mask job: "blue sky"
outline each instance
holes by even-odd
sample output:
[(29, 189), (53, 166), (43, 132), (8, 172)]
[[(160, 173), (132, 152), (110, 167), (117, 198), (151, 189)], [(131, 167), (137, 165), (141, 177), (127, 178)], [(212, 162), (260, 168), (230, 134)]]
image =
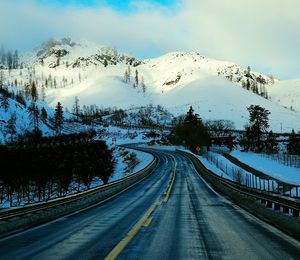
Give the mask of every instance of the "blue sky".
[(142, 2), (159, 5), (170, 8), (173, 8), (177, 6), (181, 2), (178, 0), (146, 0), (142, 1), (122, 0), (36, 0), (41, 4), (47, 4), (45, 5), (54, 4), (59, 4), (65, 6), (78, 6), (93, 7), (106, 6), (122, 12), (129, 12), (134, 11), (134, 7), (133, 2)]

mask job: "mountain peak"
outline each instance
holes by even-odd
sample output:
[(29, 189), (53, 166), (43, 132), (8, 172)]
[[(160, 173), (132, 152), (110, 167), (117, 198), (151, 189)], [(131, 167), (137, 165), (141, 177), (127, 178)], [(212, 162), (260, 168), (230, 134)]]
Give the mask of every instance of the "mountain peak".
[(106, 65), (116, 65), (119, 63), (124, 63), (135, 66), (141, 64), (141, 61), (135, 58), (120, 52), (114, 48), (109, 47), (95, 43), (86, 41), (85, 40), (75, 41), (70, 38), (63, 38), (59, 39), (51, 38), (39, 46), (40, 47), (35, 48), (33, 53), (29, 55), (31, 58), (26, 57), (25, 63), (38, 64), (45, 65), (50, 68), (54, 68), (64, 63), (67, 67), (86, 67), (91, 65), (95, 66), (100, 65), (108, 66)]

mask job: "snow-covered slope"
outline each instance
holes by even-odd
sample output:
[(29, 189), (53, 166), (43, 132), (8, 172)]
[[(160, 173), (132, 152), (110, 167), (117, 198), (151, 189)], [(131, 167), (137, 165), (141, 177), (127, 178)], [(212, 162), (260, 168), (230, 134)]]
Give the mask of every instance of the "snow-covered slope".
[[(16, 98), (8, 97), (8, 104), (6, 109), (2, 106), (0, 106), (0, 143), (7, 141), (12, 141), (10, 140), (15, 139), (17, 135), (22, 135), (26, 131), (32, 131), (34, 128), (33, 121), (28, 109), (30, 105), (29, 101), (24, 99), (22, 102), (18, 102)], [(44, 135), (49, 135), (53, 133), (53, 129), (51, 128), (50, 123), (44, 122), (40, 119), (39, 124), (40, 129)], [(46, 103), (38, 101), (36, 105), (40, 111), (44, 107), (46, 111), (49, 118), (52, 118), (54, 115), (54, 110), (47, 105)], [(14, 124), (16, 132), (12, 137), (8, 129), (10, 121), (15, 114), (15, 122)], [(3, 95), (4, 94), (0, 93), (0, 99), (2, 104)], [(11, 89), (5, 85), (7, 89)]]
[(295, 79), (293, 80), (286, 80), (277, 82), (275, 85), (268, 87), (268, 91), (272, 100), (277, 102), (282, 105), (292, 110), (294, 110), (300, 112), (300, 79)]
[(158, 92), (166, 92), (178, 87), (182, 87), (196, 80), (203, 79), (212, 76), (219, 76), (235, 83), (241, 86), (247, 82), (247, 75), (249, 72), (249, 79), (250, 83), (255, 81), (262, 82), (266, 85), (270, 85), (273, 84), (272, 79), (267, 76), (262, 75), (258, 73), (252, 72), (247, 69), (243, 68), (238, 65), (231, 62), (217, 60), (208, 58), (194, 52), (172, 52), (157, 58), (144, 61), (138, 68), (142, 70), (147, 77), (147, 83), (151, 86)]
[[(277, 81), (269, 77), (252, 71), (231, 62), (209, 59), (197, 53), (173, 52), (157, 58), (142, 61), (113, 49), (86, 42), (74, 42), (70, 39), (49, 40), (32, 53), (23, 56), (24, 69), (12, 70), (10, 74), (6, 71), (5, 78), (12, 82), (16, 80), (23, 85), (32, 80), (36, 80), (40, 94), (45, 91), (47, 96), (46, 101), (52, 106), (56, 105), (59, 100), (65, 107), (72, 108), (75, 96), (79, 96), (80, 104), (95, 104), (101, 107), (109, 107), (130, 108), (150, 104), (165, 106), (174, 115), (185, 113), (190, 105), (194, 106), (196, 111), (204, 119), (229, 119), (235, 122), (237, 128), (241, 129), (248, 120), (248, 113), (246, 108), (252, 104), (259, 104), (270, 110), (271, 128), (276, 131), (280, 131), (282, 126), (284, 131), (289, 131), (293, 128), (300, 129), (300, 114), (289, 110), (274, 101), (276, 96), (272, 89), (277, 89)], [(266, 89), (271, 92), (273, 97), (271, 101), (260, 96), (267, 96)], [(130, 74), (126, 81), (123, 75)], [(139, 83), (134, 84), (137, 76)]]
[(300, 129), (300, 113), (293, 112), (285, 108), (278, 104), (254, 94), (229, 82), (223, 78), (217, 77), (207, 77), (207, 78), (195, 81), (187, 85), (183, 88), (178, 88), (171, 91), (166, 95), (161, 95), (157, 98), (158, 102), (163, 103), (175, 114), (187, 113), (186, 112), (191, 104), (196, 112), (204, 119), (222, 119), (231, 120), (234, 122), (237, 129), (243, 129), (245, 124), (247, 123), (249, 114), (246, 108), (253, 104), (257, 104), (262, 106), (271, 111), (270, 120), (270, 125), (273, 131), (280, 132), (281, 130), (289, 132), (293, 129)]

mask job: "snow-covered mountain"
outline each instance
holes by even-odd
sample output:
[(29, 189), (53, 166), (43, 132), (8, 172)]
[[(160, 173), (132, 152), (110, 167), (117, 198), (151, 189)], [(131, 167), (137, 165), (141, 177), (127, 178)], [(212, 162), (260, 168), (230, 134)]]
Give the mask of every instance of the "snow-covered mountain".
[[(79, 96), (80, 104), (96, 104), (101, 107), (109, 107), (129, 108), (151, 104), (164, 106), (176, 115), (187, 112), (188, 106), (193, 105), (196, 111), (204, 119), (226, 119), (234, 121), (237, 128), (241, 129), (248, 120), (248, 113), (246, 108), (252, 104), (260, 104), (271, 111), (270, 124), (273, 130), (278, 131), (283, 127), (283, 131), (289, 131), (293, 128), (300, 130), (300, 114), (284, 107), (292, 106), (296, 110), (298, 106), (289, 104), (289, 99), (285, 102), (282, 97), (287, 93), (281, 83), (271, 77), (260, 74), (230, 62), (206, 58), (198, 53), (173, 52), (154, 59), (140, 60), (129, 55), (121, 53), (114, 49), (87, 42), (75, 42), (70, 39), (66, 38), (59, 40), (49, 40), (37, 48), (33, 52), (22, 56), (23, 69), (4, 71), (6, 80), (12, 82), (17, 81), (18, 85), (24, 85), (32, 80), (36, 81), (40, 94), (46, 93), (46, 101), (52, 106), (56, 105), (59, 100), (65, 107), (72, 108), (75, 96)], [(298, 96), (294, 94), (295, 104), (299, 101), (299, 91)], [(271, 101), (268, 96), (272, 97)]]

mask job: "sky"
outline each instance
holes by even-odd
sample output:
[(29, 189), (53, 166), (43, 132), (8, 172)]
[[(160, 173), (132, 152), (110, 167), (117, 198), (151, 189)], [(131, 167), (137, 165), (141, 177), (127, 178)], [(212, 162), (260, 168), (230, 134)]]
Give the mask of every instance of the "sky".
[(139, 58), (147, 58), (156, 57), (171, 51), (196, 51), (207, 57), (235, 62), (243, 66), (250, 66), (253, 70), (282, 79), (300, 78), (300, 0), (294, 0), (183, 0), (59, 0), (0, 0), (0, 43), (7, 48), (27, 51), (32, 49), (51, 37), (70, 37), (74, 39), (83, 39), (112, 47)]

